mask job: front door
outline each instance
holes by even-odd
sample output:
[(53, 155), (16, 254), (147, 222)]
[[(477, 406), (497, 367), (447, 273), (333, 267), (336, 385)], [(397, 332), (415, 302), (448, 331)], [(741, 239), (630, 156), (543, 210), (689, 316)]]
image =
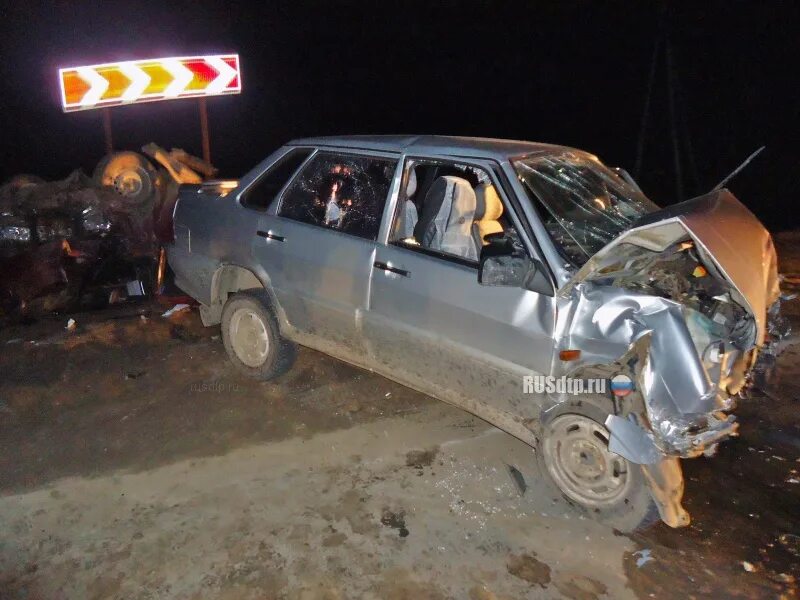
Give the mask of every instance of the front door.
[[(382, 369), (442, 399), (453, 402), (493, 422), (514, 418), (517, 422), (538, 417), (539, 405), (535, 397), (524, 394), (523, 375), (549, 374), (552, 360), (555, 298), (523, 289), (481, 286), (478, 282), (476, 256), (480, 253), (481, 236), (477, 236), (474, 248), (467, 237), (460, 234), (463, 218), (475, 220), (475, 230), (494, 232), (517, 225), (487, 173), (479, 168), (459, 165), (460, 172), (445, 164), (408, 160), (395, 214), (399, 221), (409, 214), (419, 214), (416, 225), (391, 226), (387, 244), (378, 246), (373, 266), (369, 308), (365, 321), (365, 334), (374, 357)], [(431, 205), (465, 217), (449, 220), (457, 226), (449, 231), (434, 231), (449, 221), (447, 215), (433, 215), (428, 209)], [(427, 181), (430, 187), (416, 190), (412, 198), (407, 195), (408, 180)], [(400, 238), (397, 232), (414, 230), (413, 238)], [(445, 176), (451, 185), (436, 185), (438, 178)], [(439, 198), (443, 190), (454, 197)], [(414, 207), (406, 207), (405, 202), (414, 202)], [(450, 190), (459, 187), (458, 195)]]

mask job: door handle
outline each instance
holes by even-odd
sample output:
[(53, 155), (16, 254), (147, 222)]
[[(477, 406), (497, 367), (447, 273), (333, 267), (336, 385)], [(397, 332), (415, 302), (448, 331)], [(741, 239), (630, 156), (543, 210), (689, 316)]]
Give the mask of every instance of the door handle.
[(395, 267), (385, 262), (379, 261), (375, 261), (373, 267), (389, 272), (397, 274), (406, 277), (410, 277), (410, 271), (406, 270)]
[(274, 233), (271, 231), (263, 232), (265, 231), (257, 230), (257, 235), (264, 238), (273, 240), (281, 242), (285, 241), (285, 237)]

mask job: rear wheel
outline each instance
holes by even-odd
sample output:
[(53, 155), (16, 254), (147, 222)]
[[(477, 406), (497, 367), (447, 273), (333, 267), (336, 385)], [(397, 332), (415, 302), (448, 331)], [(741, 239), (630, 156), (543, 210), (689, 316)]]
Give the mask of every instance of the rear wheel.
[(542, 472), (571, 504), (586, 513), (623, 531), (631, 531), (653, 520), (657, 512), (640, 467), (608, 449), (609, 433), (604, 425), (584, 415), (571, 413), (558, 416), (545, 426), (537, 455)]
[(267, 299), (254, 292), (241, 292), (229, 298), (223, 309), (221, 327), (223, 342), (229, 357), (238, 370), (251, 377), (264, 380), (269, 380), (287, 371), (294, 361), (296, 350), (293, 344), (281, 336), (276, 319)]

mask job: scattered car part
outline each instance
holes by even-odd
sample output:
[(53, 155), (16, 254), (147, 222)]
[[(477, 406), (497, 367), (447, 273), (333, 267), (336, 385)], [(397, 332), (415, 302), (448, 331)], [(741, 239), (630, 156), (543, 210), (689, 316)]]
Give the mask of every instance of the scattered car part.
[(507, 464), (507, 468), (510, 476), (513, 482), (519, 491), (520, 495), (524, 495), (527, 490), (527, 484), (522, 473), (515, 466)]

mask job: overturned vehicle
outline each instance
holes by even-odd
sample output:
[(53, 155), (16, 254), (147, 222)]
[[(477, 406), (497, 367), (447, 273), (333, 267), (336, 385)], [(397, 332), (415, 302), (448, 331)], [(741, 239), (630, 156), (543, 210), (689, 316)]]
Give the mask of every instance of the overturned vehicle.
[[(178, 285), (198, 300), (206, 325), (220, 324), (229, 359), (244, 373), (267, 380), (290, 368), (296, 343), (310, 346), (461, 407), (530, 444), (547, 479), (577, 507), (622, 529), (633, 529), (657, 512), (670, 527), (687, 526), (680, 460), (714, 453), (718, 443), (736, 433), (735, 402), (749, 384), (758, 356), (771, 344), (779, 297), (775, 252), (768, 231), (728, 190), (723, 188), (664, 210), (649, 201), (624, 171), (607, 168), (595, 156), (569, 148), (524, 142), (468, 138), (363, 136), (296, 140), (275, 153), (236, 183), (181, 187), (168, 254)], [(550, 386), (554, 380), (587, 383), (579, 386)]]
[(92, 178), (77, 170), (63, 180), (47, 181), (35, 176), (17, 175), (0, 187), (0, 319), (28, 317), (41, 313), (97, 307), (129, 298), (153, 294), (161, 285), (164, 273), (163, 264), (159, 265), (160, 252), (159, 237), (164, 221), (170, 221), (179, 183), (200, 183), (217, 172), (213, 166), (177, 148), (167, 152), (154, 143), (142, 148), (145, 155), (129, 151), (121, 151), (107, 155), (98, 163)]

